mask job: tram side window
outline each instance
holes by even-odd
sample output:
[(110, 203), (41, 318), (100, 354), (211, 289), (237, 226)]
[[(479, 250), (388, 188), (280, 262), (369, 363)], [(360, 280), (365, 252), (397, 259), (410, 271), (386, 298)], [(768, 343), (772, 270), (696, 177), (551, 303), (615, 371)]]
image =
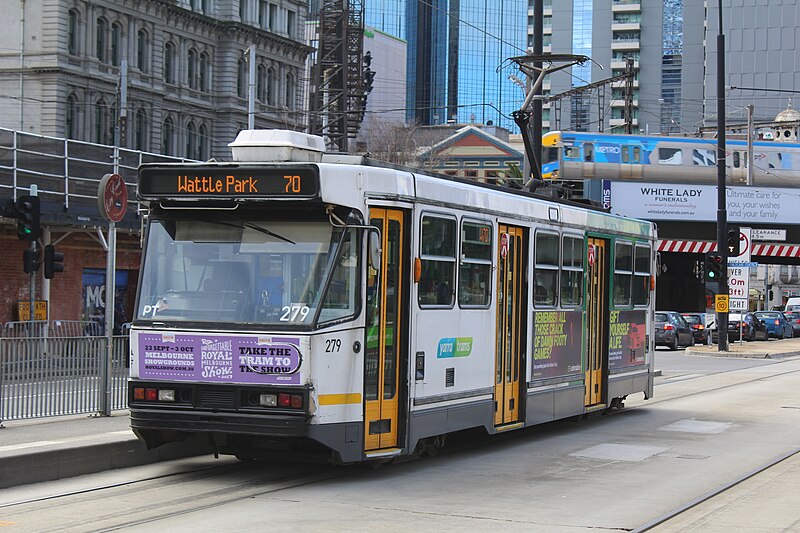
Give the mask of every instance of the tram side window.
[(419, 284), (418, 302), (421, 307), (436, 306), (440, 307), (453, 305), (456, 257), (456, 223), (454, 219), (431, 216), (423, 216), (421, 228), (421, 248), (420, 252), (421, 268), (421, 274)]
[(344, 238), (331, 275), (331, 281), (324, 298), (320, 318), (321, 322), (352, 316), (356, 314), (360, 300), (358, 296), (358, 282), (359, 262), (357, 233), (353, 230), (349, 230)]
[(650, 247), (645, 245), (636, 245), (634, 259), (634, 271), (632, 297), (633, 305), (647, 305), (650, 292)]
[(583, 288), (583, 239), (574, 237), (565, 236), (563, 240), (562, 253), (562, 262), (560, 294), (562, 307), (577, 307), (582, 304)]
[(623, 307), (631, 305), (631, 286), (633, 274), (633, 264), (632, 247), (631, 243), (623, 242), (617, 242), (615, 246), (615, 264), (613, 280), (614, 280), (614, 305)]
[(534, 307), (552, 307), (556, 305), (556, 297), (558, 289), (559, 253), (559, 234), (542, 232), (536, 232), (535, 246), (534, 283)]
[(491, 293), (492, 244), (492, 229), (490, 225), (464, 221), (462, 225), (461, 238), (461, 261), (459, 277), (459, 305), (463, 307), (484, 307), (489, 305)]

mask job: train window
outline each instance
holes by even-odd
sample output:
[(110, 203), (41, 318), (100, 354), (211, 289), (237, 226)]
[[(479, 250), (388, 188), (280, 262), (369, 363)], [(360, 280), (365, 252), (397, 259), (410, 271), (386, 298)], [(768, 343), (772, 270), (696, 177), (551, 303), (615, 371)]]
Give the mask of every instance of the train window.
[(659, 147), (658, 152), (658, 164), (663, 165), (679, 165), (683, 164), (682, 157), (682, 151), (680, 148), (664, 147)]
[(629, 306), (631, 302), (631, 288), (633, 269), (633, 265), (632, 244), (628, 242), (616, 242), (615, 247), (614, 274), (613, 279), (614, 285), (613, 294), (614, 306)]
[(577, 307), (582, 304), (583, 286), (583, 258), (584, 242), (582, 238), (565, 236), (563, 240), (562, 251), (562, 265), (560, 290), (561, 298), (561, 303), (563, 307)]
[(634, 264), (634, 272), (632, 294), (632, 301), (633, 305), (647, 305), (650, 292), (650, 259), (651, 251), (649, 246), (637, 244), (635, 247)]
[(557, 161), (558, 157), (558, 148), (554, 147), (548, 147), (544, 149), (543, 160), (544, 163), (551, 163)]
[(593, 144), (591, 143), (584, 143), (583, 148), (583, 158), (585, 162), (592, 162), (593, 160)]
[(558, 276), (559, 264), (558, 260), (559, 250), (559, 236), (555, 233), (536, 232), (535, 248), (534, 283), (534, 307), (552, 307), (556, 305), (556, 296), (558, 289)]
[(630, 161), (630, 154), (629, 147), (627, 146), (622, 146), (621, 149), (621, 161), (624, 163), (629, 163)]
[(490, 225), (464, 221), (462, 225), (461, 238), (461, 262), (459, 276), (459, 288), (458, 292), (459, 304), (464, 307), (484, 307), (489, 305), (491, 296), (492, 248), (492, 229)]
[(419, 284), (418, 302), (421, 307), (434, 306), (452, 306), (454, 302), (454, 290), (456, 255), (456, 223), (455, 219), (431, 216), (423, 216), (421, 228), (421, 244), (420, 257), (422, 269)]
[(636, 163), (641, 163), (641, 147), (636, 146), (632, 148), (633, 154), (633, 162)]
[(577, 146), (564, 146), (564, 157), (567, 159), (580, 159), (580, 148)]
[(716, 159), (715, 150), (711, 149), (693, 149), (693, 165), (698, 166), (716, 166)]
[(741, 163), (741, 152), (737, 151), (734, 151), (732, 155), (733, 159), (733, 167), (735, 168), (739, 168), (742, 166)]

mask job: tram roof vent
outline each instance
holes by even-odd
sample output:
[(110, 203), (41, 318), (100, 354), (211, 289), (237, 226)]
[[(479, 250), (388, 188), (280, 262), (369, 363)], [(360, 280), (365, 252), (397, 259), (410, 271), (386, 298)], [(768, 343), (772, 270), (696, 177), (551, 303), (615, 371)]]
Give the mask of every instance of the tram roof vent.
[(325, 151), (325, 143), (323, 137), (289, 130), (241, 130), (233, 142), (228, 144), (232, 151), (233, 162), (262, 162), (297, 161), (320, 162)]

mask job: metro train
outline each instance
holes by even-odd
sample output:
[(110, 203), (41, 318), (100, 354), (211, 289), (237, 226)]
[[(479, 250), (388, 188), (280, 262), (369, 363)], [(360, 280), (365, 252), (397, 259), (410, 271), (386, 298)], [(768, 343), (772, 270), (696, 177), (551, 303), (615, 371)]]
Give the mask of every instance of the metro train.
[(380, 462), (436, 451), (451, 432), (478, 427), (493, 435), (563, 418), (602, 412), (620, 406), (629, 394), (653, 395), (656, 227), (650, 222), (616, 216), (586, 204), (464, 179), (390, 167), (360, 156), (324, 153), (324, 139), (294, 132), (243, 130), (232, 144), (234, 162), (142, 165), (138, 177), (138, 198), (146, 212), (146, 227), (131, 344), (128, 398), (132, 429), (151, 448), (200, 434), (218, 451), (244, 460), (279, 457), (281, 453), (322, 453), (335, 463)]
[[(617, 180), (634, 180), (646, 182), (678, 182), (717, 184), (717, 144), (715, 139), (665, 136), (624, 135), (599, 133), (553, 131), (543, 135), (542, 173), (544, 178), (569, 181), (597, 178)], [(800, 144), (774, 141), (755, 141), (753, 145), (752, 183), (761, 186), (791, 187), (800, 184)], [(731, 185), (747, 184), (747, 141), (739, 139), (726, 139), (727, 182)]]

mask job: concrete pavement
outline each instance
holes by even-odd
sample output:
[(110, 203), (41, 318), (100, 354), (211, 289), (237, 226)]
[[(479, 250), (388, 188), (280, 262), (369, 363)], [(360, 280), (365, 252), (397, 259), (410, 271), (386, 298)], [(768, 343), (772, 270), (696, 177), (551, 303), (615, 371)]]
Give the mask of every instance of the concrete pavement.
[(689, 355), (717, 356), (722, 357), (759, 358), (782, 358), (796, 356), (800, 355), (800, 337), (789, 339), (772, 339), (767, 341), (739, 342), (729, 342), (729, 350), (726, 352), (720, 352), (717, 344), (711, 345), (697, 345), (686, 348), (685, 353)]

